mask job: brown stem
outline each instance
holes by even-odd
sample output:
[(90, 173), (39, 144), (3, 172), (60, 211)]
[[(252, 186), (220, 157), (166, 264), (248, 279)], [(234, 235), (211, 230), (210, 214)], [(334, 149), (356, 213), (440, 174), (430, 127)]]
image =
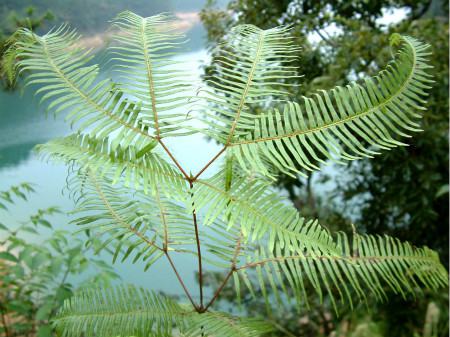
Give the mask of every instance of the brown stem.
[[(198, 259), (198, 269), (199, 277), (198, 275), (200, 298), (200, 310), (203, 310), (203, 277), (202, 264), (202, 260), (200, 242), (198, 228), (197, 220), (196, 211), (194, 207), (194, 203), (192, 203), (193, 209), (193, 218), (195, 233), (197, 249)], [(192, 197), (193, 195), (192, 189), (193, 187), (193, 182), (190, 182), (191, 194)]]
[(158, 141), (164, 149), (171, 159), (181, 172), (186, 179), (190, 182), (192, 181), (192, 179), (184, 170), (176, 159), (171, 152), (164, 143), (161, 138), (158, 138)]
[(172, 260), (167, 251), (164, 252), (168, 260), (180, 283), (183, 288), (186, 295), (195, 309), (196, 311), (200, 311), (201, 309), (196, 305), (191, 296), (187, 288), (177, 270)]
[(213, 296), (209, 302), (205, 307), (203, 310), (203, 312), (207, 311), (208, 309), (215, 301), (219, 296), (224, 287), (235, 270), (236, 269), (230, 269), (225, 278), (221, 284), (215, 292)]
[[(57, 291), (63, 287), (69, 275), (72, 261), (71, 259), (68, 263), (67, 269), (66, 270), (59, 284), (56, 289), (57, 289)], [(55, 292), (55, 296), (54, 296), (52, 301), (51, 308), (52, 308), (48, 315), (47, 320), (51, 320), (50, 319), (58, 308), (57, 305), (57, 297)]]
[(233, 257), (231, 262), (231, 267), (229, 271), (224, 279), (221, 284), (215, 292), (211, 300), (210, 301), (203, 310), (206, 311), (216, 300), (219, 296), (224, 287), (233, 273), (237, 270), (236, 268), (236, 264), (237, 258), (240, 252), (241, 248), (242, 232), (241, 232), (238, 239), (237, 240), (235, 249)]
[(6, 309), (3, 308), (3, 306), (0, 306), (0, 310), (2, 322), (4, 327), (5, 337), (11, 337), (11, 335), (6, 322)]
[(224, 146), (207, 164), (196, 174), (192, 180), (192, 181), (196, 181), (199, 177), (214, 161), (226, 150), (227, 146)]

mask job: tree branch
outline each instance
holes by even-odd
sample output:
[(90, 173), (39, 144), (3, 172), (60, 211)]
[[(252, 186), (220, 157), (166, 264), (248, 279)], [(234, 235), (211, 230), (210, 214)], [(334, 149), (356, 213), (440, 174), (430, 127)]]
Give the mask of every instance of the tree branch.
[(321, 32), (321, 30), (316, 27), (313, 28), (313, 29), (320, 37), (320, 38), (330, 46), (335, 48), (338, 47), (336, 43), (329, 38), (330, 37), (325, 36), (325, 34)]

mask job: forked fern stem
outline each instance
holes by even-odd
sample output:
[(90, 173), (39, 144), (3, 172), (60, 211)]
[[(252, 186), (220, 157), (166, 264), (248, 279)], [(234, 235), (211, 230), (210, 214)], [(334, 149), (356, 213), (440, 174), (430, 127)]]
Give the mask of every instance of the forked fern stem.
[[(204, 308), (203, 301), (203, 274), (201, 250), (201, 245), (199, 235), (197, 217), (195, 208), (193, 206), (193, 220), (197, 250), (198, 260), (198, 276), (200, 299), (200, 304), (198, 305), (194, 302), (189, 292), (175, 266), (166, 249), (164, 251), (180, 283), (193, 306), (197, 312), (202, 313), (206, 312), (209, 307), (213, 304), (220, 294), (227, 282), (229, 278), (236, 269), (235, 264), (235, 260), (238, 254), (240, 245), (240, 239), (237, 243), (235, 256), (233, 259), (232, 266), (230, 271), (222, 283), (216, 291), (209, 303)], [(188, 175), (171, 151), (164, 143), (161, 138), (157, 137), (159, 143), (189, 183), (191, 191), (192, 191), (194, 183), (199, 177), (204, 172), (225, 152), (227, 146), (224, 146), (194, 177)]]
[(187, 174), (180, 164), (171, 152), (164, 143), (161, 138), (157, 138), (158, 141), (161, 145), (165, 151), (177, 167), (183, 175), (188, 181), (191, 181), (191, 177)]
[(231, 269), (227, 274), (226, 276), (220, 285), (215, 292), (213, 296), (203, 310), (203, 312), (206, 312), (212, 304), (216, 301), (229, 279), (232, 275), (236, 269)]
[(214, 161), (220, 157), (222, 153), (224, 153), (227, 147), (228, 146), (224, 146), (207, 164), (193, 177), (193, 182), (195, 182), (199, 177)]
[(209, 303), (208, 303), (204, 309), (204, 311), (207, 311), (210, 306), (216, 301), (220, 294), (223, 289), (227, 283), (232, 274), (237, 271), (236, 264), (241, 248), (242, 232), (241, 232), (239, 237), (236, 243), (235, 249), (232, 260), (231, 266), (229, 271), (220, 285), (215, 292), (212, 298)]

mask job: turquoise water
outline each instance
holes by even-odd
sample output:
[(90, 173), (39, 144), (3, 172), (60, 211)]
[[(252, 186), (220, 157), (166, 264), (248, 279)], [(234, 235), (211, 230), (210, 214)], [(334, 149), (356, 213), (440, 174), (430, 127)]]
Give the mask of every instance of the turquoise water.
[[(11, 208), (9, 212), (2, 221), (10, 224), (26, 219), (26, 215), (34, 212), (38, 209), (54, 205), (60, 207), (63, 212), (50, 218), (56, 228), (62, 228), (72, 231), (78, 230), (74, 225), (69, 225), (70, 217), (66, 214), (74, 208), (74, 203), (63, 191), (66, 182), (67, 170), (65, 166), (43, 161), (32, 151), (35, 145), (56, 137), (67, 135), (71, 132), (63, 117), (45, 116), (44, 108), (39, 106), (38, 99), (33, 96), (33, 91), (30, 87), (21, 92), (0, 92), (0, 190), (6, 190), (9, 186), (23, 182), (29, 182), (35, 185), (36, 194), (32, 195), (27, 203), (21, 202)], [(116, 263), (114, 267), (124, 282), (140, 285), (150, 289), (158, 290), (177, 295), (183, 292), (166, 261), (162, 259), (144, 273), (143, 266), (138, 263), (134, 265), (127, 263)], [(174, 139), (168, 139), (166, 143), (171, 149), (180, 162), (188, 171), (197, 172), (219, 150), (219, 146), (212, 142), (208, 142), (201, 134), (183, 138), (181, 143)], [(191, 256), (174, 256), (175, 262), (179, 268), (180, 273), (188, 280), (187, 285), (192, 291), (194, 298), (198, 295), (196, 291), (198, 287), (194, 279), (194, 272), (197, 260)], [(201, 60), (208, 58), (205, 49), (181, 54), (179, 58), (183, 60), (183, 66), (192, 72), (192, 82), (199, 82)], [(48, 231), (42, 230), (42, 236), (48, 235)], [(104, 256), (105, 260), (110, 261), (110, 256)], [(209, 174), (215, 170), (212, 166)]]

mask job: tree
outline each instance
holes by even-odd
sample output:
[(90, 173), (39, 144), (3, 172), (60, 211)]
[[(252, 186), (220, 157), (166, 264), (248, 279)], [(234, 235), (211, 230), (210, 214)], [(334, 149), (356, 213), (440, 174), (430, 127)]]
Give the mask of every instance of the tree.
[[(272, 329), (265, 321), (232, 316), (212, 309), (225, 285), (233, 278), (237, 295), (245, 285), (250, 293), (256, 291), (249, 280), (253, 271), (257, 278), (257, 288), (269, 304), (268, 288), (280, 304), (292, 297), (299, 305), (303, 304), (306, 283), (311, 285), (320, 300), (325, 294), (337, 311), (339, 299), (353, 305), (355, 297), (364, 302), (369, 296), (381, 300), (389, 297), (387, 289), (405, 296), (419, 286), (435, 290), (447, 284), (447, 274), (436, 253), (427, 248), (417, 248), (389, 237), (339, 233), (333, 236), (316, 221), (303, 218), (293, 206), (285, 203), (271, 188), (277, 172), (293, 175), (315, 170), (326, 158), (338, 161), (353, 160), (401, 145), (402, 136), (415, 131), (430, 83), (427, 45), (413, 38), (394, 34), (390, 41), (395, 56), (391, 63), (375, 77), (293, 101), (282, 100), (286, 93), (277, 86), (290, 86), (284, 79), (298, 76), (290, 64), (298, 52), (286, 26), (263, 30), (251, 25), (240, 25), (230, 31), (230, 39), (222, 45), (214, 66), (215, 73), (196, 98), (186, 93), (191, 83), (184, 77), (183, 66), (169, 59), (182, 37), (173, 30), (167, 17), (163, 15), (144, 18), (130, 12), (123, 12), (114, 21), (116, 32), (111, 52), (122, 80), (98, 79), (98, 66), (88, 64), (92, 57), (77, 44), (79, 35), (63, 26), (41, 37), (24, 28), (17, 33), (20, 39), (15, 45), (19, 71), (29, 71), (28, 84), (41, 84), (37, 90), (55, 113), (65, 111), (70, 121), (78, 126), (75, 134), (39, 146), (39, 151), (48, 157), (77, 167), (71, 180), (78, 204), (77, 223), (114, 250), (114, 258), (142, 260), (146, 269), (163, 257), (172, 268), (191, 305), (185, 306), (159, 294), (130, 286), (88, 291), (68, 300), (54, 322), (64, 336), (95, 335), (171, 335), (174, 324), (182, 335), (258, 336)], [(188, 174), (165, 144), (167, 137), (183, 137), (196, 132), (203, 132), (222, 144), (223, 148), (196, 174)], [(199, 300), (195, 300), (177, 270), (173, 257), (176, 253), (193, 255), (197, 260)], [(203, 295), (205, 267), (211, 264), (224, 268), (223, 281), (207, 301)], [(201, 108), (198, 118), (208, 127), (198, 128), (188, 123), (185, 110), (190, 101)], [(216, 160), (224, 157), (225, 168), (206, 179), (206, 172)], [(249, 105), (267, 103), (266, 113), (250, 114)], [(208, 249), (210, 256), (202, 256), (202, 247)]]
[[(82, 240), (63, 230), (56, 230), (48, 237), (42, 239), (42, 229), (54, 229), (48, 217), (59, 211), (56, 207), (49, 207), (45, 209), (40, 209), (19, 223), (13, 223), (2, 220), (0, 227), (0, 336), (4, 337), (31, 336), (46, 337), (53, 336), (53, 330), (50, 324), (50, 318), (58, 311), (65, 299), (70, 298), (77, 288), (108, 285), (111, 281), (118, 278), (110, 266), (103, 261), (95, 258), (87, 258), (87, 252), (94, 251), (95, 245), (86, 246)], [(35, 192), (30, 184), (23, 183), (4, 191), (0, 191), (0, 209), (2, 213), (8, 210), (10, 205), (19, 201), (26, 202), (29, 194)], [(69, 279), (76, 275), (86, 278), (76, 286)], [(96, 274), (88, 276), (86, 270), (91, 264), (96, 267)]]
[(9, 90), (14, 88), (16, 79), (12, 68), (14, 63), (15, 55), (11, 53), (6, 53), (6, 52), (14, 42), (14, 38), (13, 33), (19, 28), (26, 27), (32, 30), (36, 30), (39, 27), (46, 21), (51, 21), (53, 18), (52, 12), (48, 11), (44, 14), (39, 16), (35, 16), (35, 8), (31, 6), (25, 9), (25, 17), (17, 15), (17, 13), (11, 12), (8, 18), (0, 28), (0, 81), (4, 87), (4, 88)]

